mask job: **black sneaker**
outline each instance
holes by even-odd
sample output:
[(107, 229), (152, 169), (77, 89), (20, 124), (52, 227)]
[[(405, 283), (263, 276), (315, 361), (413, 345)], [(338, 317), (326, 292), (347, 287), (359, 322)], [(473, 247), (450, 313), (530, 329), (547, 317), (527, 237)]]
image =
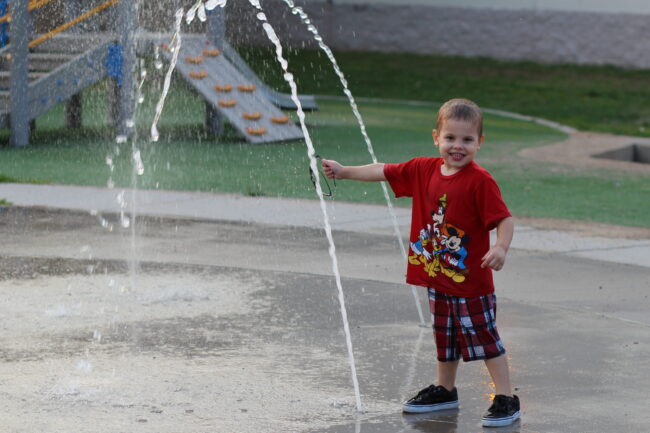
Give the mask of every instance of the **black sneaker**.
[(455, 387), (450, 391), (442, 386), (430, 385), (430, 386), (422, 390), (414, 397), (403, 404), (403, 411), (409, 413), (420, 413), (458, 408), (459, 404), (457, 390)]
[(514, 395), (510, 397), (503, 395), (496, 395), (493, 400), (492, 404), (482, 419), (483, 426), (490, 427), (497, 427), (510, 425), (520, 418), (520, 404), (518, 396)]

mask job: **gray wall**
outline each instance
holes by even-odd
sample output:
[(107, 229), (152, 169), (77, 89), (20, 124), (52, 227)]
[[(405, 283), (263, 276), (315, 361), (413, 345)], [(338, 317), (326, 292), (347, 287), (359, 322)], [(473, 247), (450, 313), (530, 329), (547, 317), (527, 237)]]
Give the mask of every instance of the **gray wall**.
[[(543, 8), (544, 4), (558, 0), (501, 0), (503, 8), (480, 8), (477, 1), (459, 0), (460, 4), (474, 4), (470, 7), (430, 6), (424, 0), (406, 1), (399, 5), (394, 1), (370, 2), (302, 0), (297, 4), (303, 4), (326, 41), (333, 49), (348, 50), (404, 51), (417, 53), (491, 57), (501, 59), (530, 60), (555, 63), (610, 64), (633, 68), (650, 68), (650, 15), (641, 13), (610, 13), (612, 1), (602, 4), (609, 5), (605, 12)], [(247, 0), (230, 0), (227, 6), (227, 24), (229, 39), (235, 43), (252, 44), (268, 44), (254, 11)], [(300, 47), (315, 47), (310, 35), (304, 28), (297, 17), (289, 13), (285, 4), (280, 0), (261, 0), (267, 15), (284, 43)], [(193, 0), (141, 0), (141, 24), (149, 31), (170, 31), (173, 24), (173, 14), (176, 7), (192, 5)], [(43, 30), (61, 22), (60, 12), (50, 6), (39, 15), (38, 27)], [(114, 20), (110, 12), (102, 14), (90, 29), (100, 31), (109, 27)], [(650, 5), (650, 0), (626, 0), (626, 11), (638, 10), (637, 3)], [(205, 29), (198, 21), (186, 30), (200, 33)], [(89, 7), (102, 0), (88, 0), (84, 4)], [(431, 0), (436, 5), (452, 0)], [(519, 7), (506, 7), (511, 3)]]
[[(304, 6), (328, 44), (335, 49), (351, 50), (404, 51), (417, 53), (491, 57), (501, 59), (530, 60), (555, 63), (608, 64), (634, 68), (650, 68), (650, 16), (642, 14), (607, 13), (533, 9), (487, 9), (426, 6), (422, 5), (398, 6), (391, 4), (341, 4), (310, 1)], [(228, 28), (231, 40), (246, 43), (266, 43), (263, 32), (256, 22), (247, 1), (231, 1), (228, 5)], [(295, 16), (287, 13), (285, 4), (278, 0), (265, 0), (263, 4), (270, 21), (276, 28), (283, 41), (299, 46), (312, 45), (309, 35)]]

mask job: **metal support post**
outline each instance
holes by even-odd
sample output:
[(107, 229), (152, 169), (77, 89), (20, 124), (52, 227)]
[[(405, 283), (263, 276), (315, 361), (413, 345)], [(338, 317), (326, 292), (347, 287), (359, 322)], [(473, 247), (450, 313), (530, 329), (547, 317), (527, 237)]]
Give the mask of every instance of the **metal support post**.
[(11, 28), (12, 33), (11, 46), (12, 63), (11, 70), (10, 107), (11, 113), (11, 134), (10, 143), (14, 146), (25, 146), (29, 144), (30, 126), (29, 93), (28, 73), (29, 69), (28, 56), (28, 45), (30, 38), (30, 15), (28, 11), (28, 0), (14, 0), (11, 4), (12, 21)]
[(118, 135), (129, 137), (133, 135), (135, 124), (135, 75), (137, 55), (136, 54), (136, 33), (138, 26), (139, 0), (132, 0), (130, 1), (121, 1), (118, 5), (118, 32), (123, 55), (122, 72), (122, 85), (117, 87), (118, 100), (117, 105), (118, 110), (117, 129)]
[[(65, 111), (66, 125), (69, 128), (79, 129), (82, 125), (82, 97), (81, 93), (77, 93), (66, 101)], [(66, 22), (70, 21), (81, 14), (81, 0), (67, 0), (63, 3)], [(79, 27), (83, 23), (69, 29), (71, 33), (79, 33), (83, 32), (83, 28)]]
[[(217, 48), (223, 52), (223, 44), (225, 40), (225, 10), (221, 6), (211, 10), (208, 16), (207, 29), (207, 39)], [(224, 130), (224, 121), (217, 111), (211, 103), (206, 102), (206, 128), (210, 134), (218, 135), (222, 135)]]
[[(5, 47), (8, 43), (9, 39), (9, 35), (8, 30), (9, 24), (8, 22), (0, 23), (0, 48)], [(0, 0), (0, 15), (3, 16), (11, 11), (9, 9), (8, 0)]]

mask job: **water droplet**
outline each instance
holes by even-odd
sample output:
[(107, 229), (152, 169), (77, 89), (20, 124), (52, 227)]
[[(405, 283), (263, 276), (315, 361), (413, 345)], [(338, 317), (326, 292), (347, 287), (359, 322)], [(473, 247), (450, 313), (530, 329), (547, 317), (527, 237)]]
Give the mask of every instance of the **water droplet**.
[(133, 157), (134, 167), (138, 175), (143, 175), (144, 173), (144, 165), (141, 158), (140, 150), (136, 150), (133, 154)]
[(226, 6), (227, 0), (207, 0), (205, 4), (205, 8), (209, 10), (213, 10), (214, 9), (218, 6), (222, 8)]
[(201, 22), (205, 22), (207, 19), (206, 11), (204, 5), (201, 3), (198, 9), (198, 17)]
[(154, 142), (158, 142), (160, 137), (159, 132), (155, 124), (153, 124), (151, 128), (151, 140)]

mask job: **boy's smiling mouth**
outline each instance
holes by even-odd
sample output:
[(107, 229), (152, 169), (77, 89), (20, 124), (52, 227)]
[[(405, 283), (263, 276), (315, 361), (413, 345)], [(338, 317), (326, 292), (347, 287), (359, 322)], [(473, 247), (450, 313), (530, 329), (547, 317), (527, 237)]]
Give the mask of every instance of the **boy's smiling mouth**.
[(449, 154), (452, 158), (454, 161), (458, 161), (462, 160), (465, 156), (465, 154), (461, 153), (453, 152), (455, 153), (449, 153)]

